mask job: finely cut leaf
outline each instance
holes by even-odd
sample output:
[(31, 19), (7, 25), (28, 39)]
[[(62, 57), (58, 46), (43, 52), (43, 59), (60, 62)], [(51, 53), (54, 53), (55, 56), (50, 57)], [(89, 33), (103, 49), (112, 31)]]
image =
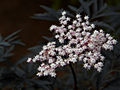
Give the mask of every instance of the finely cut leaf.
[(55, 39), (51, 37), (41, 36), (48, 41), (53, 41)]
[(45, 14), (33, 14), (35, 15), (31, 17), (34, 19), (47, 20), (53, 21), (57, 21), (58, 19), (55, 17), (54, 17), (51, 15), (47, 13), (43, 13)]
[(11, 38), (20, 32), (22, 30), (19, 30), (15, 32), (6, 37), (4, 40), (5, 41)]
[(100, 22), (94, 21), (96, 22), (91, 22), (94, 23), (96, 25), (100, 26), (101, 28), (104, 27), (111, 29), (109, 30), (114, 30), (114, 28), (110, 25), (104, 22)]

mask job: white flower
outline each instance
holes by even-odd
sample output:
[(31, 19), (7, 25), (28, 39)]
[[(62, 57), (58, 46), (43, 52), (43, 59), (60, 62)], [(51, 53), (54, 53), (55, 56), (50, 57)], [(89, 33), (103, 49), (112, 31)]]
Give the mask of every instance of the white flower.
[(72, 62), (74, 63), (77, 62), (76, 58), (72, 58), (71, 61)]
[(67, 17), (66, 20), (69, 21), (70, 21), (71, 18)]
[(42, 62), (41, 67), (45, 66), (45, 63), (43, 63)]
[(82, 48), (83, 50), (87, 49), (87, 46), (83, 46)]
[(40, 76), (44, 75), (40, 72), (39, 71), (36, 75), (40, 77)]
[(96, 64), (95, 63), (94, 68), (98, 69), (100, 67), (98, 66), (100, 65)]
[(34, 59), (31, 60), (34, 62), (36, 62), (38, 60), (34, 58)]
[(60, 37), (61, 35), (61, 37), (64, 36), (64, 33), (61, 33)]
[(60, 61), (59, 60), (55, 62), (57, 66), (59, 63), (60, 65)]
[(68, 39), (72, 39), (72, 36), (70, 35), (68, 35)]
[(38, 69), (38, 71), (41, 71), (42, 67), (39, 66)]
[(95, 35), (99, 33), (96, 29), (94, 32)]
[(84, 31), (83, 30), (82, 35), (86, 35), (86, 32)]
[(99, 67), (103, 67), (103, 63), (102, 62), (98, 62), (98, 65)]
[(106, 50), (109, 48), (109, 45), (105, 43), (105, 45), (104, 43), (102, 47)]
[(70, 25), (69, 24), (68, 29), (72, 29), (72, 25)]
[(66, 65), (65, 62), (61, 61), (63, 62), (60, 62), (61, 67), (62, 66), (65, 66)]
[(80, 28), (77, 28), (76, 31), (79, 32), (83, 29)]
[(50, 31), (51, 31), (57, 27), (58, 26), (53, 25), (50, 27)]
[(82, 25), (83, 27), (87, 25), (83, 22), (81, 25)]
[(76, 18), (80, 18), (81, 16), (82, 15), (78, 14), (77, 13)]
[(113, 40), (112, 41), (113, 44), (117, 44), (117, 42), (115, 39)]
[(106, 34), (106, 37), (109, 37), (110, 35), (111, 34)]
[(83, 61), (85, 63), (89, 60), (86, 58), (84, 58)]
[(27, 62), (31, 62), (32, 60), (32, 58), (28, 58)]
[(90, 52), (88, 52), (87, 56), (88, 54), (88, 56), (92, 56), (91, 50)]
[(89, 43), (88, 46), (91, 50), (92, 49), (94, 48), (94, 45), (91, 43)]
[(109, 37), (108, 35), (108, 39), (111, 40), (114, 38), (110, 36)]
[(102, 71), (102, 68), (98, 67), (100, 68), (97, 68), (97, 71), (100, 72)]
[(51, 77), (56, 77), (56, 73), (52, 72), (51, 74), (50, 72)]
[(52, 63), (50, 66), (52, 67), (50, 68), (56, 68), (56, 64)]
[(86, 68), (88, 68), (88, 63), (85, 63), (83, 67)]
[(95, 25), (93, 24), (90, 25), (92, 26), (90, 27), (95, 28)]
[(100, 32), (103, 33), (103, 31), (104, 30), (100, 29)]
[(84, 19), (87, 20), (90, 18), (87, 16), (85, 16)]
[(75, 36), (78, 37), (79, 35), (79, 33), (76, 33)]
[(44, 76), (46, 76), (50, 73), (47, 71), (48, 70), (44, 71), (43, 75), (44, 73)]
[(64, 43), (64, 39), (59, 39), (60, 44), (61, 43)]
[(56, 35), (55, 37), (56, 39), (59, 38), (59, 35)]
[(86, 24), (89, 25), (90, 24), (89, 21), (86, 21)]
[(87, 30), (91, 31), (93, 29), (91, 28), (93, 27), (89, 26), (88, 25)]
[(113, 50), (113, 46), (110, 45), (108, 49), (111, 50)]
[(49, 61), (49, 63), (53, 63), (54, 60), (53, 59), (49, 59), (48, 63)]
[(76, 27), (80, 27), (82, 25), (78, 22), (76, 25)]
[(53, 56), (57, 54), (53, 51), (49, 54)]
[(43, 72), (44, 70), (45, 72), (45, 68), (43, 67), (39, 67), (38, 70), (39, 71)]
[(96, 63), (96, 60), (94, 59), (90, 59), (90, 61), (92, 64)]
[(106, 58), (103, 56), (101, 56), (100, 59), (102, 61)]
[(64, 11), (63, 10), (62, 15), (66, 15), (66, 11)]
[(46, 48), (47, 50), (47, 46), (43, 46), (44, 51)]
[(75, 20), (74, 19), (73, 24), (77, 24), (77, 21)]
[(108, 44), (112, 44), (112, 42), (110, 40), (106, 42)]
[(76, 19), (80, 22), (82, 22), (82, 19), (80, 18)]
[(63, 21), (63, 24), (66, 25), (67, 25), (67, 21)]

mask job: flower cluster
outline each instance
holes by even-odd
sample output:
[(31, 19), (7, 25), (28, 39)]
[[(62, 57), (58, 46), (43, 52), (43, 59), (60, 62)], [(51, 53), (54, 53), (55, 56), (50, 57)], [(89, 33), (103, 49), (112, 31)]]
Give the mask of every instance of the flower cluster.
[(111, 34), (105, 34), (102, 29), (98, 30), (96, 28), (94, 24), (90, 24), (88, 15), (83, 17), (83, 19), (80, 14), (77, 14), (74, 20), (72, 18), (68, 17), (67, 16), (65, 10), (64, 12), (63, 10), (62, 15), (59, 19), (60, 23), (60, 26), (53, 25), (50, 27), (50, 31), (54, 33), (55, 33), (55, 39), (58, 40), (59, 44), (58, 46), (57, 43), (58, 42), (50, 42), (46, 45), (44, 45), (42, 51), (32, 59), (30, 57), (27, 61), (27, 62), (34, 61), (32, 62), (40, 61), (41, 63), (41, 64), (38, 68), (39, 73), (38, 71), (37, 75), (40, 76), (45, 76), (49, 75), (53, 77), (57, 76), (56, 75), (55, 70), (57, 67), (62, 67), (70, 63), (76, 63), (77, 61), (81, 61), (84, 63), (83, 67), (87, 69), (89, 69), (92, 67), (93, 67), (99, 72), (101, 71), (103, 66), (103, 62), (105, 57), (101, 55), (101, 49), (103, 48), (106, 50), (111, 50), (113, 49), (113, 45), (117, 43), (118, 42), (109, 35)]

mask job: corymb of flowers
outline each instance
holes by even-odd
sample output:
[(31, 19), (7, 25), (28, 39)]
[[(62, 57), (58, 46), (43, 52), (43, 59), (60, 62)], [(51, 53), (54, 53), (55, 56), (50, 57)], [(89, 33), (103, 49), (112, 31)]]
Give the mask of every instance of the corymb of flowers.
[[(33, 58), (28, 58), (27, 62), (34, 62), (38, 61), (41, 62), (40, 66), (38, 67), (38, 71), (37, 75), (40, 76), (45, 76), (49, 75), (52, 77), (56, 77), (56, 74), (55, 69), (59, 67), (62, 67), (71, 63), (75, 63), (79, 61), (81, 61), (85, 64), (82, 66), (86, 69), (91, 69), (91, 67), (93, 67), (99, 72), (101, 72), (103, 66), (103, 62), (105, 57), (101, 55), (101, 49), (103, 48), (106, 50), (113, 50), (113, 45), (117, 43), (118, 42), (109, 35), (111, 34), (105, 34), (102, 29), (98, 30), (96, 28), (94, 24), (90, 24), (89, 21), (89, 17), (87, 16), (81, 17), (81, 15), (79, 14), (77, 14), (74, 20), (66, 15), (66, 11), (64, 11), (63, 10), (62, 15), (59, 19), (60, 22), (60, 26), (52, 25), (49, 30), (55, 34), (55, 39), (58, 40), (58, 41), (58, 42), (47, 42), (49, 43), (46, 45), (44, 45), (42, 51), (40, 51), (38, 55), (37, 55), (32, 59)], [(59, 43), (59, 46), (58, 44), (59, 41)]]

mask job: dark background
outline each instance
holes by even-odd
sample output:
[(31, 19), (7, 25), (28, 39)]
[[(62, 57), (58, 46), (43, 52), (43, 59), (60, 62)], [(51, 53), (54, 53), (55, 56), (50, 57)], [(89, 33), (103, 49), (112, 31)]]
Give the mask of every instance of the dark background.
[[(24, 47), (22, 46), (16, 46), (15, 50), (13, 51), (15, 54), (12, 58), (11, 60), (14, 61), (19, 60), (17, 59), (21, 57), (28, 53), (28, 51), (27, 49), (38, 44), (38, 41), (43, 41), (45, 40), (41, 37), (44, 36), (52, 36), (52, 35), (49, 30), (49, 27), (56, 22), (41, 20), (33, 19), (30, 17), (37, 13), (42, 13), (47, 12), (40, 8), (40, 5), (43, 5), (48, 6), (55, 9), (66, 8), (66, 6), (70, 4), (71, 5), (77, 6), (78, 5), (77, 0), (0, 0), (0, 35), (1, 33), (4, 37), (20, 29), (22, 30), (19, 34), (19, 35), (21, 39), (26, 45)], [(118, 4), (120, 4), (120, 0), (105, 0), (109, 6), (113, 6), (113, 7), (117, 5)], [(6, 88), (2, 90), (8, 90)]]

